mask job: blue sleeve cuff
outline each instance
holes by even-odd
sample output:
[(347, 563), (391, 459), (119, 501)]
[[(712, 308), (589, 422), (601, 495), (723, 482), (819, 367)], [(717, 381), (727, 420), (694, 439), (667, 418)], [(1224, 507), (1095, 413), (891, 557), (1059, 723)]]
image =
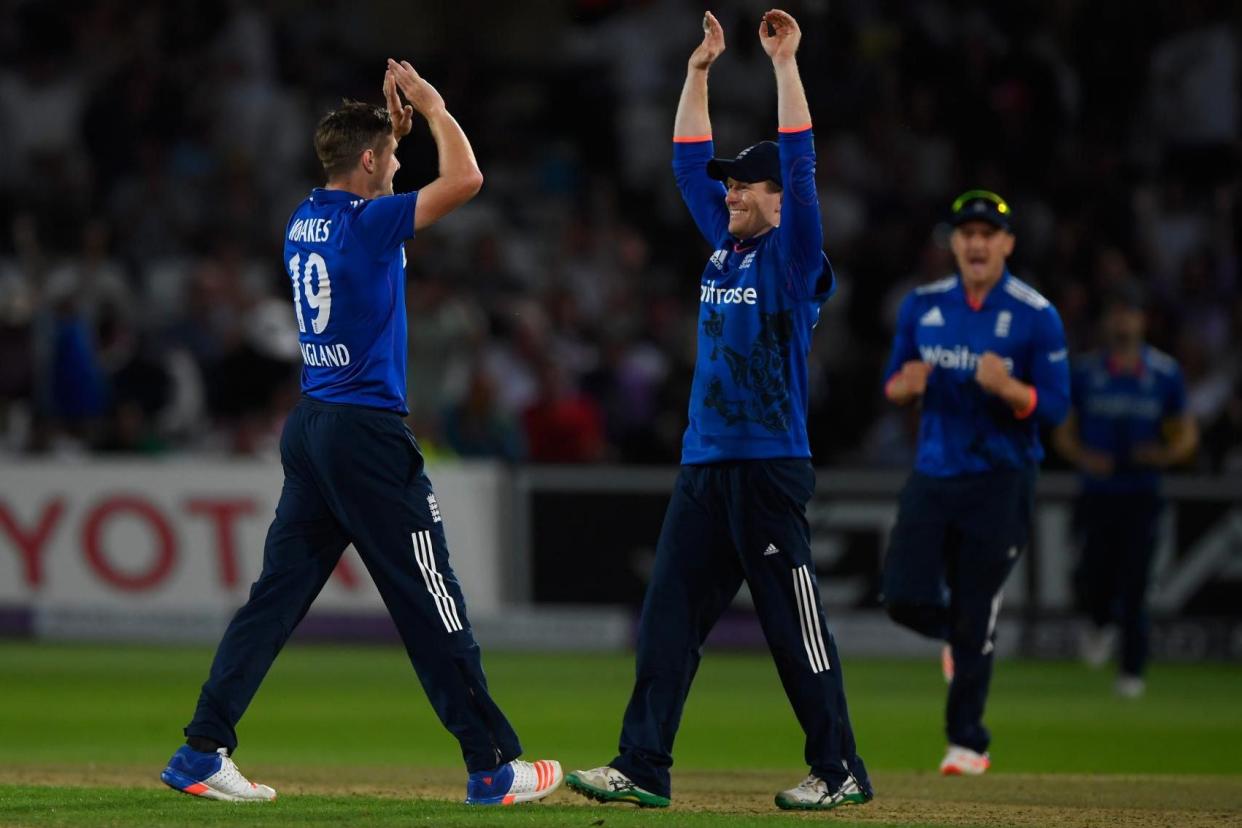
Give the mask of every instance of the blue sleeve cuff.
[(673, 144), (673, 162), (687, 161), (710, 160), (714, 155), (714, 144), (710, 137), (700, 139), (681, 139), (675, 138)]
[(798, 148), (804, 145), (813, 146), (813, 130), (809, 124), (804, 127), (791, 129), (781, 129), (778, 136), (778, 144), (783, 147), (787, 145), (793, 147)]

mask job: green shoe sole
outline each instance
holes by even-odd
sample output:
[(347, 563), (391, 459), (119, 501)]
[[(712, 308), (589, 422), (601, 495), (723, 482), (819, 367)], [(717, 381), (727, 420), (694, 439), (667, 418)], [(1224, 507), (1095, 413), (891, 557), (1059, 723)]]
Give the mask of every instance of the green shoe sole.
[(775, 803), (781, 810), (794, 810), (817, 811), (828, 810), (847, 805), (862, 805), (870, 801), (872, 797), (862, 794), (850, 794), (835, 802), (817, 803), (805, 802), (786, 797), (782, 792), (775, 796)]
[(644, 808), (664, 808), (670, 806), (670, 799), (656, 795), (636, 787), (621, 791), (604, 790), (584, 783), (575, 772), (571, 772), (565, 776), (565, 784), (572, 790), (588, 798), (602, 803), (615, 802), (624, 802), (631, 803)]

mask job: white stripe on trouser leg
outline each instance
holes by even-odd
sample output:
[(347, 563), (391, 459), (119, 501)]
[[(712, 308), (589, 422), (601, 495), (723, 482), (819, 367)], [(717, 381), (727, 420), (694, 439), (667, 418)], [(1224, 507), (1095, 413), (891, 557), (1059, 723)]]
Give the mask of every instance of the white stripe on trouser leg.
[(807, 615), (801, 580), (797, 568), (793, 572), (793, 581), (797, 606), (797, 612), (805, 649), (813, 672), (818, 674), (821, 670), (811, 646), (807, 622)]
[(984, 643), (981, 653), (985, 655), (989, 654), (994, 648), (994, 634), (1002, 598), (1002, 591), (998, 590), (993, 599), (991, 605), (991, 609)]
[(457, 610), (455, 601), (447, 589), (444, 579), (438, 571), (429, 532), (424, 532), (426, 551), (426, 555), (433, 579), (438, 585), (440, 593), (447, 603), (449, 615), (451, 616), (455, 630), (462, 630), (462, 625)]
[(819, 630), (818, 615), (807, 567), (803, 566), (792, 571), (800, 625), (807, 656), (813, 673), (820, 673), (830, 668)]
[(461, 629), (460, 622), (457, 618), (454, 600), (443, 589), (443, 582), (435, 568), (434, 556), (429, 532), (423, 531), (411, 535), (415, 556), (425, 584), (432, 597), (446, 630), (451, 633)]
[(813, 632), (813, 637), (825, 671), (830, 669), (830, 662), (826, 650), (823, 631), (819, 622), (819, 602), (816, 597), (816, 592), (809, 567), (805, 565), (800, 569), (805, 586), (808, 604), (810, 608), (811, 627)]
[(447, 611), (447, 607), (431, 575), (430, 569), (426, 561), (428, 532), (412, 533), (411, 537), (417, 563), (428, 591), (447, 630), (453, 632), (452, 620)]

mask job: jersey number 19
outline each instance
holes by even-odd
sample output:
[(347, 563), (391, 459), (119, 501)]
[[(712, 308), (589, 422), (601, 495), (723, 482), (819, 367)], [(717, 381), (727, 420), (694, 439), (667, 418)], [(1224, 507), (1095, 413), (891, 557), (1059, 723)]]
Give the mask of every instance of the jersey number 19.
[(311, 253), (307, 256), (304, 277), (302, 270), (302, 257), (299, 252), (288, 261), (289, 271), (293, 286), (295, 308), (299, 331), (306, 332), (302, 303), (302, 295), (305, 291), (306, 302), (315, 314), (311, 321), (314, 334), (321, 334), (326, 328), (331, 314), (331, 294), (330, 279), (326, 263), (319, 253)]

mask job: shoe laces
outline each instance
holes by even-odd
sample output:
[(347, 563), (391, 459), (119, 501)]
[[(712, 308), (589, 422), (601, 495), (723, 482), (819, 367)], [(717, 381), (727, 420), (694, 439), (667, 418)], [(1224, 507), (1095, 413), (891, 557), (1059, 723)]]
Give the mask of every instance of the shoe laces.
[(218, 774), (217, 783), (223, 786), (254, 787), (252, 783), (242, 774), (227, 752), (227, 748), (222, 747), (216, 751), (221, 757), (221, 765)]
[(798, 787), (807, 791), (823, 799), (840, 797), (846, 795), (859, 793), (861, 789), (853, 775), (849, 774), (837, 789), (833, 790), (825, 780), (814, 774), (809, 774)]

